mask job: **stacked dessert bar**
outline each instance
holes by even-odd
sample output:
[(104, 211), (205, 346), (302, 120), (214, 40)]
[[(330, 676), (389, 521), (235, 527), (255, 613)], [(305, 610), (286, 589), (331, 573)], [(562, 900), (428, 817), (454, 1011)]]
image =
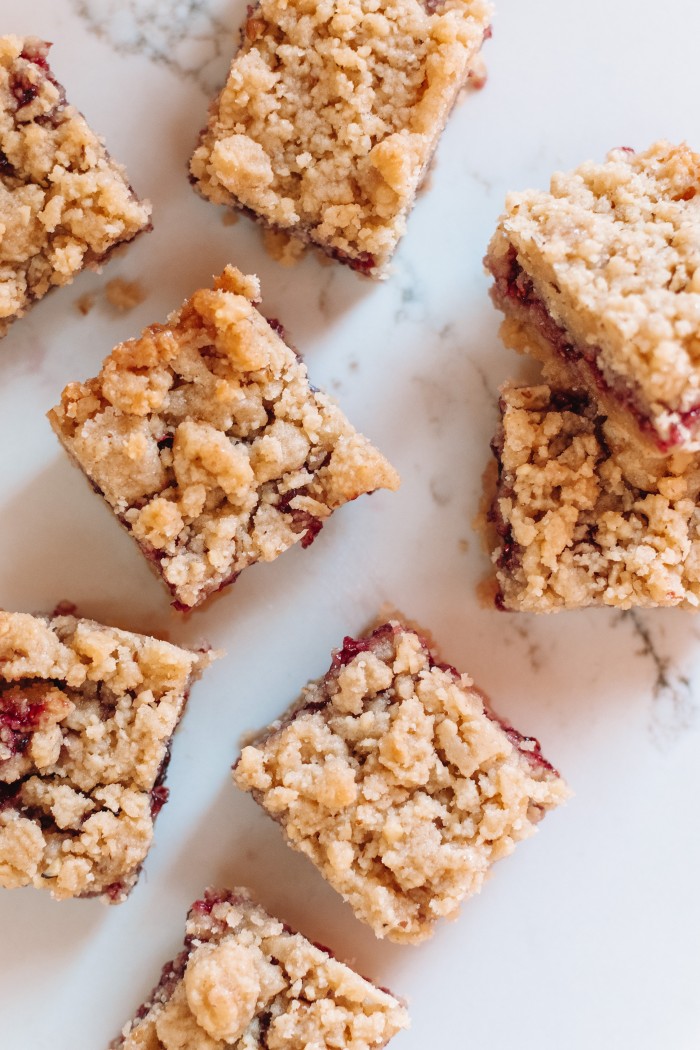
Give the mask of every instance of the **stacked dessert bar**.
[(700, 537), (698, 533), (700, 474), (700, 155), (662, 141), (641, 154), (626, 148), (613, 151), (603, 164), (586, 163), (571, 173), (554, 175), (549, 192), (512, 193), (489, 248), (486, 264), (494, 280), (491, 296), (505, 316), (501, 335), (508, 346), (533, 356), (544, 365), (544, 382), (533, 387), (508, 384), (502, 391), (500, 428), (492, 446), (498, 467), (487, 506), (497, 581), (496, 604), (505, 609), (544, 612), (592, 605), (697, 607), (700, 603)]

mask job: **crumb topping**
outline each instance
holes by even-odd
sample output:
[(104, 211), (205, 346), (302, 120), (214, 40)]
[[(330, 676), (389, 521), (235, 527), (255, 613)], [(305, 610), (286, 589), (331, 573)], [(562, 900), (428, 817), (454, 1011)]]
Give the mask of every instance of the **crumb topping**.
[(437, 663), (420, 635), (395, 619), (358, 642), (348, 638), (325, 677), (308, 685), (288, 718), (271, 726), (257, 743), (244, 748), (234, 771), (234, 780), (280, 822), (291, 845), (307, 855), (378, 936), (415, 943), (429, 936), (438, 917), (454, 917), (462, 900), (480, 889), (491, 863), (510, 853), (518, 841), (530, 835), (544, 812), (565, 800), (568, 791), (556, 772), (540, 755), (538, 745), (503, 726), (491, 715), (469, 677)]
[(626, 149), (611, 151), (605, 164), (586, 163), (572, 172), (554, 174), (549, 192), (530, 191), (510, 194), (487, 260), (492, 271), (512, 247), (519, 263), (555, 322), (565, 328), (573, 342), (589, 350), (608, 388), (631, 391), (663, 440), (674, 438), (674, 428), (681, 428), (673, 443), (689, 445), (692, 427), (684, 416), (700, 406), (700, 156), (685, 146), (659, 142), (641, 154)]
[(217, 203), (232, 204), (253, 211), (268, 224), (301, 234), (335, 254), (364, 262), (370, 273), (386, 264), (405, 228), (405, 219), (458, 92), (465, 83), (489, 25), (492, 7), (484, 0), (448, 0), (424, 5), (417, 0), (343, 0), (332, 4), (306, 0), (262, 0), (251, 10), (225, 86), (215, 104), (191, 163), (192, 178), (200, 192)]
[(271, 561), (297, 541), (308, 546), (329, 514), (346, 502), (379, 488), (397, 489), (399, 482), (396, 472), (366, 438), (354, 430), (337, 405), (310, 385), (305, 365), (255, 306), (259, 296), (258, 281), (228, 266), (211, 290), (200, 290), (162, 325), (151, 326), (141, 337), (119, 345), (106, 360), (98, 377), (83, 384), (70, 384), (63, 393), (61, 404), (49, 414), (53, 427), (67, 449), (146, 552), (181, 605), (193, 607), (257, 560)]
[[(135, 880), (152, 841), (154, 816), (165, 797), (159, 787), (169, 755), (169, 742), (181, 716), (190, 683), (211, 658), (150, 638), (62, 615), (50, 620), (25, 614), (0, 612), (0, 886), (11, 888), (29, 885), (50, 890), (55, 898), (102, 895), (113, 902), (124, 899)], [(154, 806), (154, 789), (162, 793)]]
[(698, 500), (700, 493), (700, 464), (696, 455), (680, 452), (667, 457), (651, 456), (602, 416), (589, 398), (543, 387), (505, 387), (502, 393), (502, 430), (495, 444), (501, 472), (491, 515), (501, 537), (494, 555), (503, 605), (508, 608), (542, 612), (599, 604), (621, 607), (682, 605), (695, 608), (700, 604), (700, 553)]
[(220, 1050), (230, 1047), (239, 1050), (304, 1050), (330, 1048), (365, 1050), (382, 1047), (409, 1022), (404, 1008), (391, 994), (380, 989), (266, 913), (250, 899), (247, 890), (237, 889), (234, 893), (211, 891), (191, 909), (186, 928), (185, 952), (163, 970), (163, 979), (137, 1020), (128, 1023), (114, 1046), (127, 1050)]
[(69, 283), (83, 267), (96, 265), (116, 244), (129, 240), (149, 225), (150, 205), (135, 198), (122, 167), (115, 163), (77, 110), (66, 102), (64, 90), (51, 75), (46, 58), (50, 45), (37, 39), (6, 36), (0, 38), (0, 336), (10, 323), (53, 286)]

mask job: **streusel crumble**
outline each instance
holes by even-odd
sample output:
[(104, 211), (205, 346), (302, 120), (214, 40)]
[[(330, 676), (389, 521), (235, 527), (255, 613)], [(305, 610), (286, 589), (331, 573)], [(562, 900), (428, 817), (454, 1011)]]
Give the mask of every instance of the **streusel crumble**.
[(165, 642), (68, 616), (43, 618), (27, 614), (0, 612), (0, 886), (10, 889), (29, 885), (49, 890), (56, 899), (99, 896), (111, 903), (123, 901), (134, 884), (152, 842), (154, 819), (169, 795), (163, 784), (172, 736), (182, 714), (191, 683), (211, 660), (208, 654), (184, 650)]
[(492, 6), (485, 0), (452, 0), (424, 4), (417, 0), (347, 0), (326, 4), (311, 0), (262, 0), (250, 10), (225, 88), (211, 107), (209, 120), (190, 164), (195, 187), (212, 201), (247, 210), (266, 225), (295, 234), (363, 273), (380, 277), (405, 230), (408, 214), (459, 91), (467, 81), (489, 26)]
[(378, 1050), (409, 1023), (404, 1006), (388, 992), (375, 986), (317, 946), (272, 917), (253, 901), (247, 890), (239, 888), (232, 892), (211, 890), (191, 907), (187, 922), (184, 950), (163, 968), (161, 979), (149, 999), (112, 1045), (113, 1050), (311, 1050)]
[(648, 454), (622, 429), (603, 417), (596, 402), (584, 393), (541, 386), (504, 388), (501, 401), (502, 425), (493, 445), (498, 464), (498, 481), (490, 498), (490, 521), (496, 533), (492, 540), (499, 590), (495, 601), (504, 609), (547, 612), (593, 605), (622, 607), (681, 606), (696, 608), (700, 605), (700, 460), (697, 455), (679, 452), (664, 458)]
[(135, 198), (123, 168), (114, 162), (79, 112), (67, 102), (63, 87), (55, 80), (47, 63), (49, 44), (32, 37), (0, 36), (0, 292), (0, 336), (5, 334), (10, 324), (53, 287), (69, 283), (84, 267), (97, 268), (112, 249), (149, 227), (150, 205)]
[(245, 747), (233, 771), (236, 784), (249, 792), (282, 827), (290, 845), (307, 855), (326, 878), (379, 937), (415, 943), (431, 935), (437, 918), (455, 916), (463, 899), (480, 890), (490, 866), (531, 833), (544, 813), (564, 801), (569, 791), (554, 768), (543, 758), (537, 740), (524, 737), (495, 718), (469, 677), (438, 661), (422, 634), (395, 618), (360, 639), (345, 638), (326, 676), (308, 685), (289, 714), (267, 728), (256, 743)]
[(192, 608), (230, 582), (246, 567), (259, 560), (271, 561), (297, 541), (308, 547), (331, 512), (352, 499), (380, 488), (397, 489), (398, 474), (366, 438), (355, 431), (338, 407), (309, 383), (306, 367), (284, 340), (280, 324), (267, 321), (258, 310), (259, 281), (228, 266), (211, 290), (200, 290), (163, 324), (150, 326), (140, 337), (116, 346), (95, 379), (69, 385), (49, 418), (60, 440), (136, 541), (166, 583), (180, 608)]
[(601, 403), (604, 414), (629, 428), (661, 452), (700, 449), (700, 155), (662, 141), (639, 155), (630, 149), (614, 150), (603, 164), (586, 163), (571, 173), (554, 175), (549, 192), (511, 193), (485, 261), (496, 281), (491, 295), (507, 317), (502, 330), (506, 344), (558, 366), (547, 377), (560, 386), (561, 365), (569, 372), (565, 385), (581, 385)]

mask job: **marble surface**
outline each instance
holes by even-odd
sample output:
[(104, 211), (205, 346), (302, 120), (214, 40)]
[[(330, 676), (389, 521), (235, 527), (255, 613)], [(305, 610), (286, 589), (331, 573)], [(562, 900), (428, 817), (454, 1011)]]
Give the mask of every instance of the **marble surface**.
[[(474, 591), (488, 564), (470, 524), (476, 512), (500, 383), (527, 367), (501, 347), (480, 261), (507, 189), (546, 184), (550, 173), (622, 144), (643, 147), (659, 136), (700, 145), (698, 121), (700, 8), (694, 0), (668, 0), (662, 11), (648, 0), (500, 1), (493, 40), (487, 45), (488, 85), (459, 106), (443, 139), (430, 187), (418, 202), (390, 281), (378, 285), (312, 257), (287, 270), (265, 255), (256, 229), (245, 219), (231, 225), (187, 185), (186, 164), (212, 88), (223, 75), (245, 7), (243, 0), (33, 0), (31, 6), (0, 0), (3, 29), (53, 39), (52, 64), (69, 93), (154, 205), (154, 230), (106, 267), (55, 293), (12, 329), (0, 349), (0, 606), (49, 611), (61, 598), (75, 601), (86, 615), (190, 644), (205, 639), (229, 652), (196, 690), (173, 750), (170, 793), (142, 879), (127, 904), (109, 910), (93, 900), (58, 904), (33, 890), (0, 893), (1, 1050), (93, 1050), (107, 1045), (180, 945), (186, 908), (206, 884), (249, 883), (271, 909), (410, 1000), (413, 1028), (394, 1042), (396, 1050), (454, 1047), (476, 1050), (696, 1050), (700, 1045), (700, 834), (696, 803), (700, 793), (700, 620), (684, 612), (626, 613), (595, 611), (542, 619), (481, 609)], [(266, 313), (283, 319), (318, 385), (326, 387), (401, 470), (402, 491), (362, 500), (336, 515), (312, 547), (246, 573), (222, 598), (186, 620), (176, 614), (134, 547), (62, 454), (43, 416), (67, 381), (90, 376), (114, 343), (164, 315), (229, 261), (261, 275)], [(365, 623), (386, 600), (430, 626), (449, 661), (470, 671), (508, 721), (537, 737), (573, 787), (576, 796), (498, 868), (481, 895), (419, 949), (376, 942), (304, 859), (285, 848), (278, 830), (228, 779), (241, 733), (278, 715), (306, 679), (324, 671), (332, 646)], [(127, 314), (114, 312), (103, 295), (106, 282), (118, 276), (141, 282), (147, 298)], [(94, 295), (94, 308), (84, 317), (75, 302)]]

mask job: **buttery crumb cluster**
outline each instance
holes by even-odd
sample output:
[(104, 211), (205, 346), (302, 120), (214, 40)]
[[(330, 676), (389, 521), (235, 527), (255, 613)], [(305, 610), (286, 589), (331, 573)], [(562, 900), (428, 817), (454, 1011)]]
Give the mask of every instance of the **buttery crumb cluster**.
[(415, 943), (431, 935), (436, 918), (454, 917), (462, 900), (480, 889), (491, 863), (509, 854), (517, 842), (533, 833), (537, 820), (568, 797), (568, 788), (542, 756), (537, 742), (500, 723), (485, 706), (484, 699), (468, 677), (435, 660), (422, 635), (395, 619), (359, 640), (347, 638), (326, 676), (306, 687), (298, 704), (287, 717), (271, 726), (257, 743), (245, 747), (234, 771), (235, 782), (254, 797), (283, 828), (290, 844), (307, 855), (378, 936)]
[(169, 755), (169, 743), (181, 716), (191, 682), (209, 662), (209, 656), (184, 650), (164, 642), (67, 616), (45, 619), (25, 614), (0, 612), (0, 887), (13, 888), (29, 885), (49, 890), (56, 899), (99, 895), (112, 904), (124, 899), (134, 884), (152, 841), (154, 819), (168, 796), (162, 784)]
[(555, 173), (549, 192), (529, 191), (510, 195), (485, 262), (496, 279), (492, 297), (507, 317), (502, 333), (507, 344), (558, 366), (551, 379), (565, 366), (573, 383), (584, 386), (601, 404), (603, 411), (664, 452), (700, 447), (700, 154), (661, 141), (642, 154), (628, 149), (614, 150), (603, 164), (586, 163), (569, 173)]
[(46, 58), (50, 45), (35, 38), (0, 37), (0, 293), (0, 336), (4, 335), (10, 323), (52, 287), (69, 283), (84, 266), (97, 266), (114, 246), (129, 240), (149, 225), (150, 205), (137, 199), (129, 186), (124, 169), (113, 161), (79, 112), (66, 102), (64, 90), (51, 75)]
[(129, 1022), (112, 1046), (114, 1050), (256, 1050), (304, 1050), (331, 1047), (367, 1050), (383, 1047), (399, 1030), (408, 1026), (407, 1014), (401, 1003), (268, 914), (252, 900), (244, 888), (232, 892), (211, 890), (189, 910), (184, 951), (163, 969), (161, 981), (133, 1021)]
[(306, 0), (261, 0), (250, 12), (225, 88), (211, 108), (209, 121), (191, 161), (191, 177), (198, 191), (215, 202), (248, 210), (270, 226), (296, 234), (361, 271), (380, 276), (405, 229), (406, 218), (450, 112), (472, 69), (481, 76), (478, 53), (489, 25), (492, 7), (484, 0), (454, 0), (425, 4), (417, 0), (341, 0), (332, 4)]
[(700, 461), (697, 455), (682, 452), (663, 459), (643, 453), (627, 434), (600, 415), (597, 405), (586, 396), (547, 387), (506, 387), (501, 394), (502, 430), (495, 443), (500, 473), (490, 516), (501, 538), (494, 555), (500, 592), (498, 601), (505, 607), (541, 612), (599, 604), (622, 607), (679, 605), (696, 608), (700, 605)]
[(305, 366), (281, 336), (278, 324), (268, 322), (255, 307), (260, 295), (258, 281), (228, 266), (212, 289), (200, 290), (162, 325), (152, 325), (138, 338), (119, 345), (106, 360), (97, 378), (68, 386), (49, 419), (61, 441), (158, 570), (180, 607), (192, 608), (258, 560), (271, 561), (297, 541), (308, 546), (329, 514), (346, 502), (379, 488), (398, 488), (398, 475), (384, 458), (350, 423), (328, 397), (310, 385)]

